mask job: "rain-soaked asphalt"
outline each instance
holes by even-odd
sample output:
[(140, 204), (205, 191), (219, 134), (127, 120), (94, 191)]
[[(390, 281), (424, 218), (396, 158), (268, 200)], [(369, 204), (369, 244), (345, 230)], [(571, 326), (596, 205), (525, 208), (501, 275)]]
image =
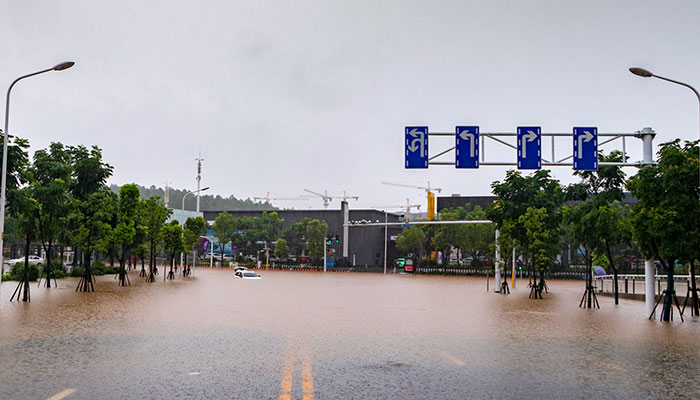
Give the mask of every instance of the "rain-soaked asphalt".
[(484, 278), (275, 271), (261, 271), (262, 281), (238, 281), (229, 269), (197, 269), (193, 278), (147, 284), (133, 274), (131, 287), (118, 287), (112, 276), (97, 277), (96, 293), (75, 293), (76, 279), (59, 280), (59, 288), (32, 287), (32, 303), (8, 302), (16, 283), (4, 282), (0, 289), (0, 399), (463, 399), (698, 398), (700, 394), (700, 319), (666, 324), (644, 319), (644, 302), (625, 300), (615, 307), (609, 297), (600, 297), (601, 310), (578, 309), (583, 281), (549, 281), (550, 291), (543, 300), (529, 300), (525, 281), (509, 297), (486, 292)]

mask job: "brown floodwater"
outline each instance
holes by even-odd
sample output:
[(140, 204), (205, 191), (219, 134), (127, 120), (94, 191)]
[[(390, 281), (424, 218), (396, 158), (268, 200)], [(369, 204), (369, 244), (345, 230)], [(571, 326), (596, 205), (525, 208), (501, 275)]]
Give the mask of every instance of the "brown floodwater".
[(0, 287), (0, 399), (168, 399), (374, 399), (669, 398), (699, 398), (698, 377), (700, 373), (700, 319), (686, 315), (686, 322), (663, 323), (646, 319), (642, 301), (624, 300), (616, 307), (610, 297), (599, 297), (601, 310), (578, 309), (583, 281), (548, 281), (550, 291), (543, 300), (529, 300), (525, 281), (520, 281), (510, 296), (487, 292), (485, 278), (276, 271), (258, 271), (264, 278), (257, 281), (235, 279), (230, 269), (197, 269), (194, 277), (146, 283), (133, 272), (130, 287), (119, 287), (113, 276), (98, 277), (95, 293), (76, 293), (77, 278), (59, 279), (58, 288), (31, 287), (32, 303), (8, 302), (17, 282), (4, 282)]

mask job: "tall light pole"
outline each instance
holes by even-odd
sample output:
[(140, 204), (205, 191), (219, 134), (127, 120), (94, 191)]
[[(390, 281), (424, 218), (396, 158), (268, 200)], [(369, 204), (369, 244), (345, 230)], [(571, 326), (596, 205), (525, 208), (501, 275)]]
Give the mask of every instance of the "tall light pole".
[[(185, 194), (182, 199), (181, 212), (181, 216), (183, 221), (182, 223), (184, 229), (185, 220), (184, 215), (184, 208), (185, 200), (186, 196), (195, 193), (197, 193), (208, 190), (211, 187), (207, 187), (193, 191), (191, 191)], [(181, 252), (180, 265), (182, 269), (183, 267), (183, 263), (184, 253)], [(183, 270), (183, 277), (184, 275), (184, 269)], [(184, 231), (183, 229), (183, 233), (184, 235)]]
[(4, 272), (4, 228), (6, 195), (7, 165), (7, 151), (9, 132), (8, 133), (10, 96), (12, 89), (16, 83), (23, 79), (51, 71), (61, 71), (72, 67), (75, 63), (71, 61), (67, 61), (58, 64), (50, 68), (22, 76), (14, 80), (9, 87), (7, 93), (6, 100), (3, 147), (2, 158), (2, 174), (0, 192), (0, 277)]
[[(688, 84), (668, 78), (653, 74), (653, 73), (645, 69), (637, 67), (631, 67), (628, 71), (638, 76), (647, 78), (651, 77), (686, 87), (693, 92), (698, 100), (699, 108), (700, 111), (700, 93), (695, 88)], [(651, 287), (652, 298), (649, 300), (649, 289), (647, 289), (646, 302), (647, 314), (651, 314), (654, 305), (653, 292), (653, 283), (650, 285), (647, 281), (646, 285)], [(647, 260), (645, 267), (647, 277), (652, 273), (648, 271), (653, 267), (653, 261)], [(695, 286), (695, 277), (691, 276), (692, 284), (693, 296), (697, 296), (697, 290)], [(699, 158), (700, 156), (700, 145), (699, 147)], [(699, 123), (699, 133), (700, 131), (700, 121)], [(699, 114), (699, 122), (700, 120), (700, 112)], [(696, 305), (694, 301), (692, 305)]]

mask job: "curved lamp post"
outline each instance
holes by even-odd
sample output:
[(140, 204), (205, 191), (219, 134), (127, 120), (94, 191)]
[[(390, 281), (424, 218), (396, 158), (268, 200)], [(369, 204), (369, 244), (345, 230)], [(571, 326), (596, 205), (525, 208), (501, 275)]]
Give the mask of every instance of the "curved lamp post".
[(2, 158), (2, 174), (0, 192), (0, 275), (4, 273), (4, 227), (5, 213), (6, 191), (7, 167), (7, 151), (9, 132), (8, 133), (9, 115), (9, 108), (10, 94), (13, 87), (16, 83), (23, 79), (51, 71), (61, 71), (72, 67), (75, 63), (71, 61), (67, 61), (58, 64), (50, 68), (22, 76), (14, 80), (9, 87), (7, 92), (6, 99), (4, 134)]
[[(181, 216), (183, 220), (182, 225), (184, 229), (184, 222), (185, 224), (184, 217), (184, 208), (185, 200), (186, 196), (192, 194), (197, 193), (208, 190), (211, 187), (206, 187), (201, 189), (189, 192), (184, 195), (183, 196), (182, 201), (181, 212)], [(183, 268), (183, 260), (184, 256), (182, 252), (181, 251), (180, 264), (181, 268)], [(184, 273), (184, 269), (183, 269), (183, 273)], [(184, 230), (183, 233), (184, 235)]]
[[(694, 93), (698, 100), (700, 108), (700, 94), (695, 88), (688, 84), (668, 78), (657, 75), (645, 69), (637, 67), (632, 67), (628, 69), (632, 73), (638, 76), (647, 78), (651, 77), (686, 87)], [(693, 293), (693, 297), (695, 297), (697, 292), (695, 285), (695, 278), (693, 275), (692, 279)], [(692, 305), (697, 315), (696, 299)], [(648, 301), (647, 299), (647, 314), (651, 313)], [(700, 148), (699, 150), (699, 158), (700, 156)], [(652, 288), (652, 294), (653, 292), (653, 286)], [(653, 304), (650, 305), (653, 307)], [(651, 301), (653, 302), (653, 298)]]

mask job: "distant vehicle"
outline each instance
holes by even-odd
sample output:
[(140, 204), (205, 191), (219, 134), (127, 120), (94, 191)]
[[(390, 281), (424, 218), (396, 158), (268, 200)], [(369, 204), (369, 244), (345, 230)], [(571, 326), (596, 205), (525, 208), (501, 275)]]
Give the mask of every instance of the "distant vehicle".
[[(34, 265), (42, 264), (44, 263), (44, 259), (38, 256), (34, 255), (29, 255), (28, 259), (28, 263), (31, 264), (36, 264)], [(23, 264), (25, 261), (25, 257), (19, 257), (21, 258), (12, 259), (6, 262), (10, 265), (14, 265), (18, 263)]]
[(405, 262), (404, 268), (404, 272), (414, 272), (413, 260), (411, 259), (406, 259)]
[(269, 262), (280, 262), (280, 258), (276, 256), (271, 256), (273, 257), (269, 257)]
[(257, 258), (255, 256), (251, 255), (247, 255), (242, 258), (246, 261), (253, 261), (253, 262), (257, 261)]
[(297, 258), (295, 255), (288, 255), (287, 260), (291, 262), (296, 262)]
[(252, 271), (240, 271), (235, 274), (238, 278), (243, 279), (253, 279), (251, 280), (261, 279), (261, 276), (256, 273)]
[(300, 256), (299, 258), (298, 256), (298, 262), (301, 263), (309, 263), (311, 261), (309, 257), (304, 256)]

